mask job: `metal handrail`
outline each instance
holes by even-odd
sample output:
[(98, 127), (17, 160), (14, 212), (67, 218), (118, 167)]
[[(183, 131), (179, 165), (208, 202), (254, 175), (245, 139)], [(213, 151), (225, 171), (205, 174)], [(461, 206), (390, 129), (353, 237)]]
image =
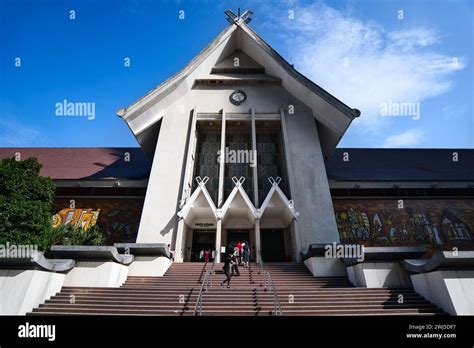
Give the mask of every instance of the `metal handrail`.
[(259, 249), (258, 251), (259, 256), (260, 254), (260, 261), (261, 271), (264, 276), (264, 286), (266, 291), (268, 287), (269, 287), (272, 292), (274, 305), (274, 309), (275, 315), (280, 316), (282, 315), (282, 311), (280, 302), (279, 301), (275, 286), (274, 285), (270, 272), (264, 269), (263, 264), (263, 258)]
[(264, 272), (263, 261), (262, 255), (260, 250), (257, 250), (257, 253), (260, 257), (260, 271), (263, 275)]
[(273, 281), (271, 275), (269, 271), (266, 271), (268, 277), (269, 285), (270, 285), (273, 296), (274, 303), (274, 307), (275, 315), (277, 316), (281, 316), (282, 314), (282, 310), (281, 305), (279, 301)]
[(198, 315), (202, 315), (202, 307), (204, 292), (207, 292), (210, 283), (212, 288), (212, 277), (215, 273), (214, 267), (215, 265), (215, 259), (214, 257), (213, 263), (211, 267), (211, 269), (206, 271), (198, 297), (196, 303), (193, 313), (194, 316)]

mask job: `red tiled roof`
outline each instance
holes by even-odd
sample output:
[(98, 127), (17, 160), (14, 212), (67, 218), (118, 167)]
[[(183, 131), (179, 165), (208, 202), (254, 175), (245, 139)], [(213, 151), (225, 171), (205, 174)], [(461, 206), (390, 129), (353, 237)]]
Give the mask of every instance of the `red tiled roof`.
[[(44, 176), (48, 176), (54, 179), (72, 180), (83, 179), (137, 179), (148, 178), (152, 164), (140, 148), (0, 148), (0, 159), (11, 157), (15, 157), (15, 153), (19, 153), (22, 159), (34, 157), (43, 165), (40, 174)], [(130, 154), (129, 161), (125, 161), (126, 152)]]

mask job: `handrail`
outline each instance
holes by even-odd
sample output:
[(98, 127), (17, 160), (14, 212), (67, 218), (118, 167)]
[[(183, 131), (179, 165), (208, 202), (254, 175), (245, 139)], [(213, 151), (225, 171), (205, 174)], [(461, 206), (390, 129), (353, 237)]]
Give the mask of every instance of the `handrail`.
[(211, 269), (206, 271), (198, 297), (196, 303), (193, 313), (194, 316), (198, 315), (202, 315), (202, 307), (204, 292), (208, 291), (209, 284), (210, 282), (212, 288), (212, 275), (215, 274), (214, 265), (215, 267), (215, 257), (214, 259), (211, 268)]
[(266, 271), (268, 278), (269, 283), (272, 291), (274, 303), (274, 307), (275, 315), (277, 316), (281, 316), (282, 314), (282, 310), (281, 305), (279, 301), (273, 281), (271, 275), (269, 271)]
[(272, 278), (270, 272), (264, 269), (263, 264), (263, 258), (259, 249), (258, 252), (259, 256), (260, 254), (260, 261), (261, 271), (264, 276), (264, 283), (265, 291), (266, 291), (268, 287), (269, 287), (272, 292), (274, 305), (274, 311), (276, 316), (281, 316), (282, 314), (281, 304), (280, 304)]
[(260, 250), (257, 250), (257, 253), (260, 257), (260, 271), (262, 275), (264, 273), (263, 260), (262, 255)]

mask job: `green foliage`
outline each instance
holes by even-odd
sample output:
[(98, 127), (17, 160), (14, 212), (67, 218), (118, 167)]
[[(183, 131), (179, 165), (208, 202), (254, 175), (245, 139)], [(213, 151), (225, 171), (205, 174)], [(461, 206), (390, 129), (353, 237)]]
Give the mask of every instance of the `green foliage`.
[(47, 246), (43, 244), (44, 238), (51, 230), (51, 218), (50, 213), (55, 190), (55, 186), (51, 178), (39, 176), (41, 165), (36, 159), (32, 158), (21, 161), (17, 161), (13, 158), (0, 160), (0, 244), (6, 244), (7, 241), (13, 244), (31, 244), (38, 245), (38, 248), (42, 250)]
[(47, 245), (46, 251), (49, 250), (50, 246), (57, 245), (86, 245), (97, 246), (104, 245), (105, 241), (103, 236), (100, 232), (98, 226), (96, 225), (90, 228), (86, 232), (84, 229), (70, 225), (66, 225), (62, 224), (55, 228), (51, 228), (44, 242), (44, 245)]
[(104, 245), (104, 237), (100, 234), (97, 225), (86, 231), (69, 225), (61, 225), (56, 228), (52, 228), (51, 210), (55, 190), (55, 186), (51, 178), (39, 176), (41, 165), (34, 157), (17, 162), (14, 158), (0, 160), (0, 244), (6, 244), (37, 245), (39, 250), (48, 251), (51, 245)]

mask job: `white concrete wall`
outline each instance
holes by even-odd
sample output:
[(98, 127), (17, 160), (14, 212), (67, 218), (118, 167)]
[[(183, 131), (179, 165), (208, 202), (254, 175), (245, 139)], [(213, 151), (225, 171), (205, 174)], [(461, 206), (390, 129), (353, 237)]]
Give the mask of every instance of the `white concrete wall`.
[(293, 174), (291, 189), (291, 193), (295, 208), (300, 214), (298, 221), (302, 252), (306, 252), (311, 244), (318, 243), (331, 243), (340, 241), (326, 172), (324, 160), (320, 145), (316, 124), (312, 115), (306, 109), (302, 109), (294, 115), (289, 115), (285, 118), (287, 129), (289, 157), (290, 166)]
[(412, 285), (409, 277), (405, 270), (400, 266), (398, 262), (367, 262), (363, 263), (360, 263), (353, 266), (347, 267), (347, 275), (352, 284), (357, 287), (378, 288), (386, 287), (401, 288), (411, 288)]
[(161, 243), (172, 244), (177, 230), (177, 218), (178, 202), (181, 198), (181, 179), (184, 174), (184, 169), (186, 157), (186, 142), (190, 117), (188, 108), (184, 113), (180, 113), (176, 105), (168, 108), (163, 119), (150, 175), (137, 238), (137, 243)]
[(68, 272), (64, 281), (64, 286), (91, 287), (120, 287), (126, 280), (128, 273), (128, 266), (123, 265), (112, 261), (78, 261), (73, 269)]
[(171, 260), (165, 257), (143, 256), (136, 256), (134, 261), (129, 267), (128, 276), (163, 276), (170, 266), (171, 266), (172, 262)]
[(441, 308), (446, 312), (452, 315), (474, 315), (474, 270), (447, 270), (445, 271), (437, 271), (411, 275), (411, 281), (416, 292)]
[(0, 315), (23, 315), (30, 311), (60, 291), (65, 278), (64, 274), (50, 272), (38, 270), (0, 270)]
[[(280, 108), (288, 109), (288, 105), (294, 105), (296, 114), (287, 116), (286, 120), (290, 155), (289, 161), (293, 171), (291, 198), (295, 200), (295, 207), (300, 213), (298, 224), (302, 243), (302, 251), (306, 251), (311, 243), (339, 242), (339, 236), (335, 219), (323, 157), (320, 146), (316, 124), (310, 110), (279, 86), (222, 86), (209, 89), (202, 88), (185, 92), (180, 99), (166, 109), (162, 124), (149, 181), (137, 239), (138, 243), (149, 243), (160, 242), (172, 244), (177, 230), (178, 221), (176, 215), (181, 194), (180, 188), (186, 157), (186, 143), (191, 111), (196, 105), (198, 112), (217, 112), (224, 108), (226, 112), (237, 112), (248, 113), (251, 108), (255, 108), (256, 112), (279, 113)], [(243, 88), (248, 97), (246, 102), (239, 106), (232, 105), (227, 99), (235, 88)], [(251, 228), (251, 226), (242, 226), (241, 228)], [(184, 113), (179, 112), (184, 109)]]
[(314, 277), (346, 277), (347, 275), (346, 267), (340, 260), (335, 258), (316, 257), (312, 257), (304, 261), (305, 265)]

